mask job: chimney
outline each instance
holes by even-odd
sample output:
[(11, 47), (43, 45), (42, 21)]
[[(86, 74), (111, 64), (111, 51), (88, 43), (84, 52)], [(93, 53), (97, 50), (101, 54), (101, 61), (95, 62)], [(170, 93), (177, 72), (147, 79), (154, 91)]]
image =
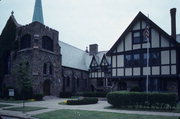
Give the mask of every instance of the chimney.
[(172, 8), (170, 11), (171, 17), (171, 35), (176, 41), (176, 8)]
[(92, 55), (96, 55), (98, 52), (98, 45), (96, 44), (93, 44), (89, 45), (89, 54)]

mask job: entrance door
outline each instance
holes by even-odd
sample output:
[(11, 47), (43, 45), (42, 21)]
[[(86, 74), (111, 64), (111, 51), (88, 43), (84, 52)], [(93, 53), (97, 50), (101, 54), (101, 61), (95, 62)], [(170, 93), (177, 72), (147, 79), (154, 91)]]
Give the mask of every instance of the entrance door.
[(46, 96), (50, 95), (50, 80), (45, 80), (43, 86), (43, 94)]

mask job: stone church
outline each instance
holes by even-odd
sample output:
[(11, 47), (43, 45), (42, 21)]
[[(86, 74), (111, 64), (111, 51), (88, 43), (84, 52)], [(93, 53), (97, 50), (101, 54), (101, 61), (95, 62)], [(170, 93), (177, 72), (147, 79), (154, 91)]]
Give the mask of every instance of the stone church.
[[(37, 94), (52, 95), (58, 96), (60, 92), (70, 92), (74, 93), (89, 91), (105, 91), (128, 90), (138, 87), (142, 91), (174, 92), (180, 96), (180, 78), (179, 59), (180, 35), (176, 33), (176, 9), (171, 9), (172, 33), (171, 35), (168, 34), (140, 11), (134, 19), (112, 47), (107, 51), (98, 51), (98, 44), (91, 44), (86, 51), (82, 50), (63, 42), (59, 38), (59, 32), (45, 25), (44, 24), (41, 0), (36, 0), (32, 23), (25, 25), (20, 25), (16, 20), (13, 14), (11, 15), (4, 28), (0, 37), (1, 42), (7, 39), (3, 36), (10, 36), (12, 47), (6, 50), (3, 59), (3, 64), (0, 69), (3, 73), (3, 81), (1, 78), (1, 88), (12, 87), (16, 88), (17, 80), (13, 77), (12, 72), (22, 61), (26, 63), (33, 77), (33, 92)], [(146, 28), (147, 20), (149, 25), (149, 43), (144, 37), (143, 33)], [(150, 43), (149, 54), (147, 54), (147, 44)], [(147, 66), (147, 56), (149, 56), (149, 61)], [(146, 80), (148, 76), (149, 80)]]

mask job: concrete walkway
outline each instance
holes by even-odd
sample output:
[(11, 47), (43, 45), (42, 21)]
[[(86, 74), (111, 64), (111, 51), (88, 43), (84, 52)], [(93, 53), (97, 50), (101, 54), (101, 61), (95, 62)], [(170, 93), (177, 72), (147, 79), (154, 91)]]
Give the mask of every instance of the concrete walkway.
[(43, 107), (48, 109), (45, 109), (34, 111), (23, 113), (19, 111), (12, 111), (4, 110), (2, 109), (8, 108), (22, 106), (22, 104), (6, 103), (1, 103), (0, 101), (0, 104), (8, 104), (13, 106), (9, 107), (0, 108), (0, 115), (8, 115), (16, 117), (20, 117), (29, 119), (30, 118), (34, 115), (39, 114), (46, 112), (53, 111), (61, 109), (84, 110), (98, 111), (107, 112), (112, 112), (128, 114), (136, 114), (149, 115), (153, 115), (170, 116), (175, 116), (180, 117), (180, 113), (162, 112), (157, 112), (139, 111), (135, 111), (123, 110), (107, 109), (106, 107), (110, 106), (111, 105), (106, 102), (108, 101), (100, 101), (96, 104), (86, 105), (72, 105), (74, 106), (68, 105), (59, 105), (58, 103), (66, 100), (68, 99), (53, 99), (44, 101), (29, 102), (24, 105), (28, 106)]

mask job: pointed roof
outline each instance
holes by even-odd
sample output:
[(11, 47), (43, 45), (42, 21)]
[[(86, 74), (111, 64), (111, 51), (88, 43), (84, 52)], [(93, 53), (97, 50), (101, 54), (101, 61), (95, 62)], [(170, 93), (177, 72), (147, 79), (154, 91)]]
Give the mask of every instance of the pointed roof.
[(135, 24), (136, 23), (141, 20), (148, 21), (148, 22), (150, 26), (151, 27), (157, 30), (166, 37), (169, 38), (167, 39), (173, 41), (171, 42), (177, 45), (178, 43), (178, 42), (174, 40), (176, 39), (174, 39), (167, 33), (157, 25), (151, 20), (147, 17), (141, 12), (139, 12), (130, 24), (122, 34), (116, 42), (107, 53), (107, 55), (109, 55), (115, 50), (117, 46), (131, 30)]
[(37, 21), (43, 24), (44, 24), (43, 13), (42, 7), (42, 3), (41, 0), (36, 0), (34, 8), (34, 12), (32, 22)]

